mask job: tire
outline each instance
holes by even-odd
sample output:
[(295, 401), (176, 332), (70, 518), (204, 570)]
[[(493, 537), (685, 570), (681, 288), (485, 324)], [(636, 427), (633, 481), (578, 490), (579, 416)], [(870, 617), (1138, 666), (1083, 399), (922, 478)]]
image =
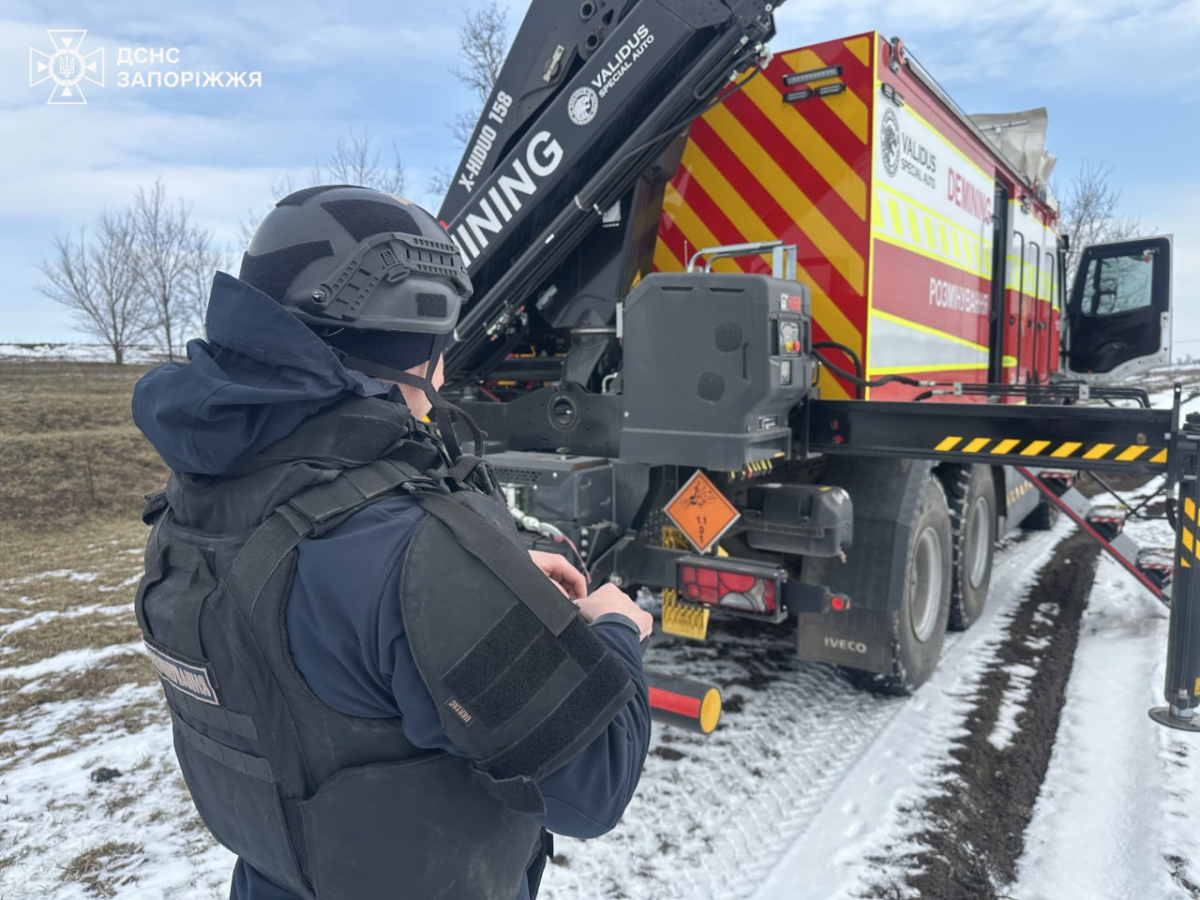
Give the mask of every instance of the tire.
[(958, 631), (965, 630), (980, 618), (986, 606), (997, 534), (998, 514), (995, 480), (990, 467), (978, 466), (949, 467), (940, 472), (951, 512), (953, 548), (953, 576), (949, 628)]
[(1060, 510), (1043, 497), (1037, 507), (1023, 519), (1019, 526), (1026, 531), (1047, 531), (1052, 529), (1057, 522), (1060, 514)]
[(953, 567), (953, 535), (950, 512), (945, 493), (939, 479), (931, 476), (925, 484), (915, 515), (907, 554), (904, 592), (897, 626), (894, 673), (886, 676), (858, 672), (851, 675), (856, 683), (875, 692), (896, 695), (909, 695), (929, 679), (938, 665), (950, 614)]

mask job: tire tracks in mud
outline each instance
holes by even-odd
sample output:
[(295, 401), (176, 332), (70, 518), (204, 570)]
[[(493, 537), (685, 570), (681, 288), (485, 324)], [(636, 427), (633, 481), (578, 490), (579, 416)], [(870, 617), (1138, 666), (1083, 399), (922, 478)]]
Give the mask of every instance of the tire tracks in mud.
[[(964, 726), (967, 733), (954, 741), (945, 774), (945, 789), (912, 807), (911, 815), (926, 823), (912, 838), (923, 849), (886, 862), (904, 872), (903, 883), (925, 900), (1006, 900), (1005, 886), (1016, 880), (1016, 867), (1024, 849), (1025, 834), (1051, 759), (1079, 635), (1081, 619), (1094, 580), (1100, 547), (1078, 531), (1061, 541), (1024, 599), (1012, 613), (1007, 636), (998, 644), (994, 660), (980, 677)], [(894, 884), (866, 892), (865, 897), (895, 897)], [(1014, 696), (1021, 708), (1013, 710)]]

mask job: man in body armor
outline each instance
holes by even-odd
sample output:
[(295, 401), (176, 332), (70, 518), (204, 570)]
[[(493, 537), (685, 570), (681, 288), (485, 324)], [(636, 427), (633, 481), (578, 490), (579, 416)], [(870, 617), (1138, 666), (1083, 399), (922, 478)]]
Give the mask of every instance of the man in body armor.
[[(471, 288), (460, 254), (431, 214), (407, 201), (360, 187), (334, 186), (301, 190), (281, 200), (258, 228), (238, 277), (216, 274), (206, 321), (207, 340), (188, 344), (188, 363), (159, 366), (141, 379), (132, 398), (135, 421), (173, 471), (165, 492), (148, 498), (145, 518), (153, 526), (135, 609), (170, 708), (177, 757), (198, 811), (215, 838), (238, 855), (230, 896), (236, 900), (521, 900), (535, 896), (551, 845), (548, 831), (587, 839), (613, 829), (636, 787), (648, 748), (651, 719), (639, 645), (650, 631), (651, 617), (610, 584), (588, 595), (584, 577), (557, 554), (526, 552), (486, 464), (460, 453), (449, 421), (455, 410), (437, 394), (442, 350)], [(432, 410), (438, 431), (420, 421)]]

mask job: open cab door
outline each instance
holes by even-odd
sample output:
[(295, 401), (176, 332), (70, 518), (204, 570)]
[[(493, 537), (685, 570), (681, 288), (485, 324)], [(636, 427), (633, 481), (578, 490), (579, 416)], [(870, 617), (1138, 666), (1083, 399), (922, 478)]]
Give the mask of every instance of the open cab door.
[(1171, 346), (1170, 288), (1171, 238), (1167, 236), (1088, 246), (1083, 251), (1067, 308), (1067, 327), (1065, 337), (1066, 369), (1072, 376), (1091, 382), (1112, 382), (1169, 363)]

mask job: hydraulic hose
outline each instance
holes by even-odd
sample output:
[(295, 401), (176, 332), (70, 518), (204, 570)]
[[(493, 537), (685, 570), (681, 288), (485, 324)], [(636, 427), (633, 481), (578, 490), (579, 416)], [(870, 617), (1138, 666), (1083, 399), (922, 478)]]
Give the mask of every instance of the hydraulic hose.
[[(890, 383), (898, 383), (916, 387), (930, 386), (933, 382), (923, 381), (896, 374), (887, 375), (877, 379), (867, 379), (863, 377), (863, 368), (857, 354), (846, 345), (831, 341), (822, 341), (813, 343), (814, 355), (819, 362), (839, 376), (848, 380), (859, 388), (875, 388), (884, 386)], [(829, 361), (826, 357), (814, 351), (822, 349), (834, 349), (844, 353), (852, 360), (856, 373), (851, 373)]]

